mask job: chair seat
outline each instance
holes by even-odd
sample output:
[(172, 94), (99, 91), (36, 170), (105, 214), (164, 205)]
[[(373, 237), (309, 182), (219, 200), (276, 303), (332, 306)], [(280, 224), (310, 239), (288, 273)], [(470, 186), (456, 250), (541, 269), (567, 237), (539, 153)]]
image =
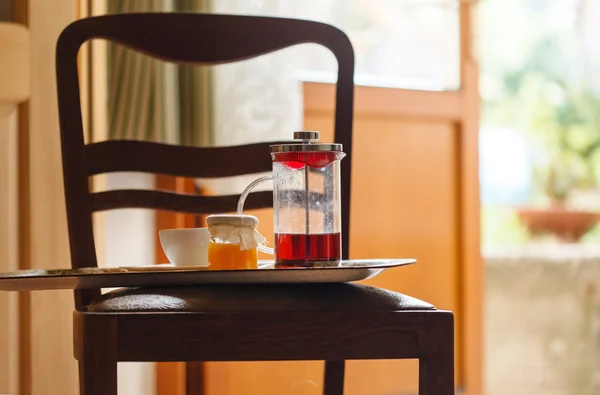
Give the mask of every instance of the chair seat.
[(372, 311), (425, 310), (435, 309), (433, 305), (409, 296), (387, 290), (364, 285), (343, 283), (345, 284), (296, 284), (274, 285), (239, 285), (172, 287), (126, 288), (106, 293), (87, 307), (89, 312), (172, 312), (243, 311), (275, 311), (279, 310), (292, 311), (306, 310), (355, 311), (367, 310)]

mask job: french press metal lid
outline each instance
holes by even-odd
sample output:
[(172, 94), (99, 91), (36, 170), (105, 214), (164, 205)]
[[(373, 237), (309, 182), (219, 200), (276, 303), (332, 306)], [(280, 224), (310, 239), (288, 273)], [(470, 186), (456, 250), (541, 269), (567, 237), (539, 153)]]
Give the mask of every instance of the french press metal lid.
[(297, 131), (293, 134), (295, 140), (302, 142), (279, 144), (270, 146), (270, 152), (272, 153), (298, 152), (327, 151), (342, 152), (342, 144), (316, 143), (314, 141), (319, 139), (319, 132), (315, 131)]

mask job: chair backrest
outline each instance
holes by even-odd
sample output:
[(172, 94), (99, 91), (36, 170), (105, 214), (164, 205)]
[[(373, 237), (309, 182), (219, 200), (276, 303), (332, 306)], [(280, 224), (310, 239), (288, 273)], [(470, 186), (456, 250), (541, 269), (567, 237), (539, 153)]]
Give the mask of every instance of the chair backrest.
[[(72, 268), (93, 267), (97, 266), (92, 223), (92, 212), (129, 207), (150, 208), (192, 213), (204, 213), (234, 211), (238, 196), (215, 197), (182, 195), (161, 191), (137, 190), (123, 190), (89, 193), (89, 177), (99, 174), (122, 171), (147, 172), (187, 177), (214, 178), (271, 171), (271, 161), (268, 148), (271, 142), (231, 147), (199, 148), (138, 141), (116, 140), (84, 144), (78, 73), (78, 53), (82, 44), (91, 39), (99, 38), (109, 40), (162, 60), (183, 63), (210, 65), (240, 61), (302, 43), (316, 43), (328, 48), (336, 57), (338, 64), (338, 77), (336, 91), (335, 142), (343, 144), (347, 156), (342, 162), (342, 183), (343, 257), (348, 258), (352, 137), (354, 53), (350, 41), (342, 31), (330, 25), (311, 21), (277, 18), (208, 14), (174, 13), (138, 13), (110, 15), (83, 19), (68, 25), (59, 36), (56, 51), (56, 70), (64, 181)], [(272, 206), (272, 192), (258, 192), (246, 201), (249, 209)], [(75, 291), (76, 308), (81, 309), (99, 294), (99, 290)]]

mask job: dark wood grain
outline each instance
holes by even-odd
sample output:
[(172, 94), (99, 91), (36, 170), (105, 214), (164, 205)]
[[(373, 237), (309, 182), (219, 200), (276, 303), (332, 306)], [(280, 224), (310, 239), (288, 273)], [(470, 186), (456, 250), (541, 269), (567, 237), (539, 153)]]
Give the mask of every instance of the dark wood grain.
[(419, 357), (419, 395), (452, 395), (455, 393), (454, 382), (454, 317), (450, 314), (446, 315), (439, 315), (442, 320), (439, 330), (433, 334), (434, 338), (432, 343), (427, 352), (424, 356)]
[(88, 175), (94, 175), (120, 171), (143, 172), (195, 178), (218, 178), (271, 171), (272, 164), (269, 146), (279, 142), (258, 143), (239, 146), (217, 147), (208, 148), (204, 147), (178, 146), (152, 142), (121, 140), (112, 140), (86, 145), (86, 152)]
[(100, 318), (92, 316), (85, 320), (81, 315), (75, 314), (74, 319), (74, 346), (75, 354), (79, 362), (80, 395), (117, 395), (117, 323), (117, 317), (113, 316)]
[(325, 364), (324, 380), (324, 384), (323, 395), (343, 395), (344, 391), (345, 363), (345, 361), (326, 361)]
[[(152, 313), (117, 315), (119, 324), (119, 361), (242, 361), (383, 359), (397, 358), (401, 353), (406, 358), (418, 358), (426, 353), (428, 348), (419, 336), (421, 331), (427, 334), (428, 314), (434, 315), (437, 311), (406, 311), (401, 313), (375, 312), (296, 311), (292, 312), (278, 311), (252, 312), (234, 313)], [(136, 343), (136, 338), (154, 339), (142, 349)], [(170, 336), (161, 336), (167, 332)]]
[(316, 43), (330, 49), (343, 68), (354, 69), (354, 57), (350, 42), (342, 31), (324, 23), (294, 19), (211, 14), (173, 13), (132, 13), (127, 14), (94, 17), (67, 26), (59, 39), (59, 46), (79, 47), (83, 42), (93, 38), (103, 38), (123, 45), (159, 59), (180, 63), (209, 64), (219, 64), (239, 61), (258, 56), (295, 45), (305, 43)]
[[(84, 145), (77, 56), (82, 43), (95, 38), (106, 39), (160, 59), (179, 63), (216, 64), (239, 61), (302, 43), (317, 43), (329, 49), (338, 61), (334, 142), (343, 144), (346, 157), (341, 163), (342, 191), (342, 258), (349, 257), (350, 203), (352, 156), (352, 127), (354, 92), (354, 54), (348, 37), (337, 28), (322, 23), (300, 20), (243, 16), (169, 13), (165, 14), (122, 14), (82, 19), (71, 24), (60, 35), (56, 50), (56, 70), (63, 168), (71, 260), (74, 268), (97, 266), (91, 215), (95, 211), (127, 207), (143, 207), (199, 213), (235, 211), (238, 196), (198, 197), (163, 191), (112, 191), (90, 194), (89, 176), (119, 171), (135, 171), (189, 177), (211, 178), (256, 173), (270, 170), (269, 142), (244, 146), (211, 148), (181, 147), (146, 142), (114, 141)], [(116, 361), (170, 361), (327, 360), (325, 395), (340, 395), (343, 391), (344, 359), (418, 358), (420, 362), (420, 391), (429, 395), (449, 395), (453, 390), (453, 322), (451, 313), (436, 310), (426, 303), (415, 303), (413, 311), (398, 303), (403, 295), (382, 293), (385, 303), (358, 309), (366, 303), (354, 303), (350, 309), (330, 303), (326, 309), (261, 310), (252, 298), (239, 299), (228, 308), (203, 311), (173, 312), (167, 308), (157, 312), (134, 312), (115, 309), (103, 312), (87, 311), (100, 296), (100, 290), (75, 292), (74, 348), (80, 367), (81, 393), (85, 395), (116, 395)], [(272, 194), (260, 192), (249, 197), (246, 208), (258, 208), (272, 203)], [(202, 386), (201, 381), (189, 380), (188, 394)], [(275, 300), (286, 293), (273, 287), (268, 298)]]
[(197, 362), (187, 362), (186, 365), (185, 377), (186, 393), (190, 395), (204, 395), (204, 367), (203, 363)]
[[(118, 361), (227, 361), (328, 360), (327, 368), (328, 376), (324, 389), (324, 395), (340, 395), (343, 384), (343, 361), (357, 359), (381, 359), (414, 358), (420, 360), (419, 392), (423, 395), (449, 395), (454, 392), (453, 347), (453, 316), (451, 312), (435, 310), (398, 310), (377, 309), (369, 311), (296, 310), (231, 310), (175, 313), (168, 312), (138, 313), (105, 313), (75, 312), (75, 355), (80, 361), (86, 356), (95, 355), (94, 363), (99, 372), (106, 371), (114, 357), (109, 357), (116, 351)], [(108, 350), (98, 350), (96, 341), (86, 341), (92, 333)], [(115, 345), (112, 328), (118, 328)]]

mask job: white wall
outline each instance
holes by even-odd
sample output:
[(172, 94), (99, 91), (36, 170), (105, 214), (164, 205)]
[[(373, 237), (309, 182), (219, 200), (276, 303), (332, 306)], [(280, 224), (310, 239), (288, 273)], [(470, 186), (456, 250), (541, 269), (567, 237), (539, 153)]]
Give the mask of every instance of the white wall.
[[(155, 214), (152, 210), (134, 209), (121, 209), (109, 211), (104, 214), (105, 228), (104, 241), (105, 239), (104, 252), (105, 261), (98, 264), (110, 267), (147, 265), (155, 263)], [(156, 393), (155, 363), (120, 363), (118, 367), (118, 385), (119, 394), (128, 395), (147, 395)], [(114, 173), (106, 176), (106, 189), (154, 189), (154, 176), (149, 174), (129, 173)]]

